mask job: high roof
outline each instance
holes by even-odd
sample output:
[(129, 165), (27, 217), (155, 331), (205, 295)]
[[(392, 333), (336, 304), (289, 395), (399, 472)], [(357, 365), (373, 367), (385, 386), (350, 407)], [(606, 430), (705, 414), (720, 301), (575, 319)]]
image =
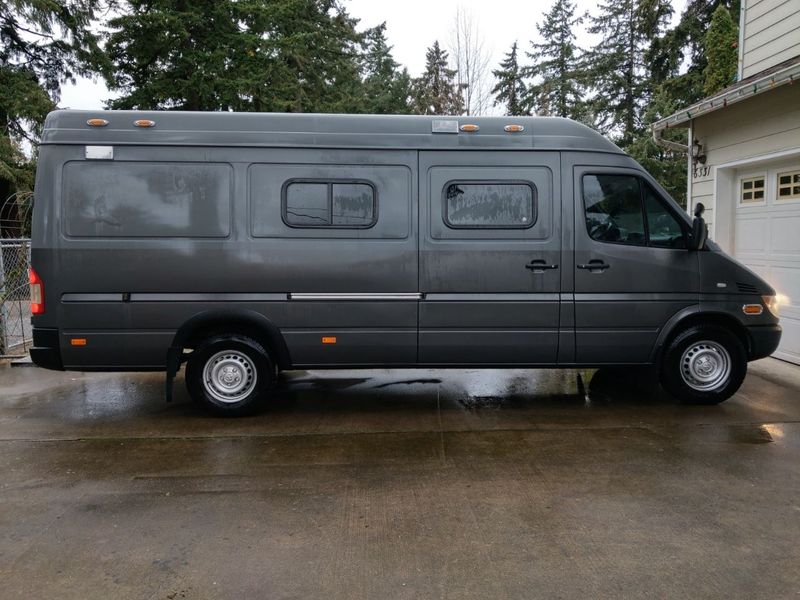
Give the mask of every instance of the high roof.
[[(418, 149), (524, 149), (622, 152), (617, 146), (592, 129), (572, 120), (553, 117), (442, 117), (436, 116), (257, 113), (151, 111), (94, 111), (58, 110), (48, 114), (41, 139), (42, 144), (178, 145), (258, 147), (328, 147)], [(86, 120), (94, 118), (104, 119), (109, 123), (102, 127), (89, 127)], [(148, 128), (136, 127), (133, 122), (141, 119), (155, 121), (155, 126)], [(510, 124), (523, 125), (523, 131), (510, 133), (503, 128)], [(480, 130), (473, 132), (459, 131), (460, 125), (475, 124)], [(432, 133), (434, 127), (453, 130), (457, 133)]]

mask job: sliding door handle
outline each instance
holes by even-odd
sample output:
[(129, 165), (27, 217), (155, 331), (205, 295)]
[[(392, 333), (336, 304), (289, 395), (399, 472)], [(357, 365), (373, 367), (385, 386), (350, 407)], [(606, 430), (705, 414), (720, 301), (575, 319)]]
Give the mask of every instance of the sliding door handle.
[(576, 268), (592, 271), (601, 272), (611, 267), (603, 261), (598, 259), (594, 259), (585, 264), (578, 264)]
[(527, 264), (524, 268), (540, 273), (546, 270), (552, 270), (558, 268), (558, 264), (547, 264), (545, 260), (541, 259), (536, 259)]

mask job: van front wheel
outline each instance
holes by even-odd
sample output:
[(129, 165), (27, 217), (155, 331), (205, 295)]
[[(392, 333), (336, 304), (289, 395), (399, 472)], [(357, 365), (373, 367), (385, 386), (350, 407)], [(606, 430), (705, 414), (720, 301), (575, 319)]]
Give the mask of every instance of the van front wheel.
[(186, 375), (186, 383), (190, 396), (195, 400), (219, 415), (226, 416), (239, 416), (253, 413), (264, 401), (269, 390), (274, 384), (275, 372), (272, 362), (266, 350), (256, 341), (245, 336), (215, 336), (205, 341), (192, 352), (188, 360)]
[(661, 368), (661, 383), (669, 393), (683, 402), (691, 404), (717, 404), (729, 398), (738, 390), (747, 372), (747, 359), (744, 346), (737, 336), (724, 328), (713, 326), (695, 326), (689, 328), (674, 338), (665, 351)]

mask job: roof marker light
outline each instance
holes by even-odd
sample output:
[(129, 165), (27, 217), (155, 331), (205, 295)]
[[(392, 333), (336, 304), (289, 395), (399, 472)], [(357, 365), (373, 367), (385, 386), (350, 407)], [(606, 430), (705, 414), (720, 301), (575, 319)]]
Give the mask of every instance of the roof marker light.
[(479, 126), (475, 124), (464, 124), (460, 126), (460, 130), (463, 132), (475, 132), (479, 131)]
[(519, 124), (511, 124), (504, 126), (504, 131), (510, 133), (520, 132), (524, 131), (524, 126)]
[(155, 121), (147, 119), (140, 119), (133, 122), (136, 127), (141, 127), (145, 128), (154, 127), (155, 125)]
[(102, 127), (107, 126), (109, 122), (105, 119), (99, 118), (91, 118), (86, 121), (88, 126), (95, 127)]

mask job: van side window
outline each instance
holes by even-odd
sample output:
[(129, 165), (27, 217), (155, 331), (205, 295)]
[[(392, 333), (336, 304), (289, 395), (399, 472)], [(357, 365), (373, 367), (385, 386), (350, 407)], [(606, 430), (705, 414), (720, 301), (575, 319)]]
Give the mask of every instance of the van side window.
[(367, 228), (371, 227), (375, 224), (377, 215), (375, 190), (371, 183), (358, 181), (299, 181), (295, 180), (284, 183), (282, 197), (282, 209), (284, 222), (291, 227)]
[(646, 246), (644, 219), (638, 178), (634, 176), (612, 174), (584, 175), (583, 180), (583, 195), (587, 227), (590, 237), (599, 241), (639, 245)]
[(532, 227), (536, 221), (535, 190), (531, 183), (501, 182), (449, 182), (445, 187), (444, 220), (449, 228), (526, 229)]
[(644, 182), (644, 202), (647, 219), (648, 238), (650, 246), (658, 247), (686, 249), (687, 245), (683, 227), (677, 219), (664, 205), (653, 188), (648, 184)]
[(600, 174), (583, 176), (583, 194), (587, 227), (590, 237), (598, 241), (665, 248), (686, 248), (686, 241), (684, 229), (677, 217), (670, 211), (650, 184), (635, 176), (615, 174)]

